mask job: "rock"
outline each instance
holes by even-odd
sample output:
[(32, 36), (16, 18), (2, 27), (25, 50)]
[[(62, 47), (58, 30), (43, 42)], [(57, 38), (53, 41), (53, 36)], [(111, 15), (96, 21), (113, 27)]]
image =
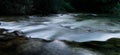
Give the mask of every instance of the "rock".
[(10, 34), (15, 37), (17, 36), (18, 37), (25, 37), (25, 34), (23, 32), (19, 31), (15, 30), (17, 31), (14, 31), (11, 33)]
[(34, 40), (30, 39), (28, 42), (21, 45), (19, 47), (17, 50), (18, 53), (16, 54), (21, 55), (39, 55), (41, 53), (39, 52), (41, 48), (44, 43), (43, 44), (40, 40), (38, 41), (39, 40)]
[[(70, 46), (67, 46), (64, 42), (56, 40), (53, 41), (40, 39), (38, 38), (34, 39), (36, 38), (27, 38), (22, 32), (18, 31), (8, 32), (8, 30), (4, 29), (0, 29), (0, 37), (1, 35), (0, 40), (0, 55), (73, 55), (72, 50), (68, 47)], [(7, 33), (4, 33), (5, 32)]]
[(29, 42), (20, 46), (18, 49), (18, 53), (20, 53), (17, 55), (73, 55), (72, 51), (66, 44), (61, 41), (57, 41), (56, 39), (56, 41), (48, 42), (43, 42), (39, 40), (40, 41), (36, 40), (29, 40)]
[(13, 39), (17, 37), (23, 38), (27, 38), (23, 32), (17, 30), (10, 32), (9, 31), (9, 30), (1, 28), (0, 31), (0, 40), (9, 40)]
[(1, 28), (0, 31), (0, 35), (5, 34), (6, 34), (8, 30), (6, 29)]
[(65, 43), (61, 41), (55, 40), (55, 41), (48, 43), (44, 44), (44, 45), (41, 49), (41, 54), (39, 55), (73, 55), (73, 54), (71, 50)]
[(112, 38), (106, 41), (92, 41), (84, 42), (80, 42), (70, 41), (72, 42), (68, 41), (64, 41), (66, 44), (74, 48), (77, 47), (78, 48), (82, 48), (80, 47), (92, 50), (103, 54), (104, 55), (120, 55), (120, 38)]
[(17, 55), (17, 50), (15, 49), (20, 48), (18, 46), (22, 45), (22, 44), (27, 42), (28, 40), (27, 39), (22, 37), (23, 38), (19, 37), (13, 38), (9, 37), (11, 38), (7, 37), (3, 36), (5, 37), (0, 38), (0, 55)]

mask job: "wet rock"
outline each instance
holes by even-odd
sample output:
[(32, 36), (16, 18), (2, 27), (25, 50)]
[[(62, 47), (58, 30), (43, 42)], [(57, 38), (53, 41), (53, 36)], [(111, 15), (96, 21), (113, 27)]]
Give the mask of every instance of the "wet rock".
[(6, 29), (1, 28), (0, 31), (0, 35), (6, 34), (8, 30)]
[(64, 41), (64, 42), (73, 48), (77, 48), (75, 47), (80, 48), (84, 48), (89, 49), (95, 52), (99, 52), (103, 54), (104, 55), (120, 55), (120, 49), (119, 51), (120, 47), (120, 39), (118, 38), (112, 38), (106, 41), (94, 41), (82, 42), (78, 42), (70, 41), (72, 42), (68, 41)]
[(84, 48), (74, 48), (75, 55), (103, 55), (101, 53), (94, 51)]
[[(56, 40), (54, 41), (39, 39), (35, 38), (37, 39), (33, 38), (27, 38), (22, 32), (18, 31), (9, 32), (9, 31), (5, 29), (1, 29), (0, 32), (1, 30), (0, 37), (1, 35), (0, 40), (0, 55), (73, 55), (72, 50), (68, 47), (70, 46), (67, 46), (64, 42)], [(5, 32), (7, 33), (4, 33)]]
[[(61, 41), (55, 40), (55, 41), (48, 43), (43, 46), (41, 50), (41, 55), (74, 55), (73, 54), (71, 50), (66, 44)], [(46, 53), (47, 53), (48, 54), (46, 54)]]
[(33, 39), (30, 40), (26, 43), (22, 45), (21, 44), (17, 50), (18, 50), (17, 53), (18, 51), (18, 55), (39, 55), (41, 53), (39, 52), (41, 48), (44, 43), (41, 42), (37, 40), (31, 40)]
[(20, 51), (18, 51), (19, 55), (73, 55), (71, 50), (67, 45), (60, 41), (44, 42), (43, 42), (36, 40), (31, 40), (27, 43), (22, 45), (18, 48)]
[(23, 38), (27, 38), (23, 32), (19, 31), (16, 30), (16, 31), (9, 32), (9, 30), (1, 28), (0, 31), (0, 40), (9, 40), (13, 39), (17, 37)]
[(13, 36), (16, 37), (16, 36), (19, 37), (25, 37), (25, 34), (23, 32), (19, 31), (15, 30), (17, 31), (14, 31), (10, 33), (12, 37)]
[(18, 46), (23, 44), (23, 43), (27, 42), (27, 40), (23, 38), (15, 38), (13, 39), (9, 40), (11, 39), (7, 40), (2, 41), (4, 40), (1, 41), (0, 39), (0, 55), (17, 55), (17, 51), (19, 51), (15, 49), (20, 48)]

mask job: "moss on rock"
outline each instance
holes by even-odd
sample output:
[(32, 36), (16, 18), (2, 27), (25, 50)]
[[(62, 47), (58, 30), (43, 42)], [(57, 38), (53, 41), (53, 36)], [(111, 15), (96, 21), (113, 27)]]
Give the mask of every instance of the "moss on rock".
[(110, 39), (106, 41), (97, 41), (83, 42), (73, 42), (75, 41), (71, 42), (65, 41), (67, 44), (74, 48), (75, 47), (81, 47), (91, 49), (91, 50), (100, 52), (104, 54), (105, 55), (119, 55), (120, 53), (120, 49), (119, 51), (120, 47), (120, 39), (118, 38), (113, 38), (111, 39)]

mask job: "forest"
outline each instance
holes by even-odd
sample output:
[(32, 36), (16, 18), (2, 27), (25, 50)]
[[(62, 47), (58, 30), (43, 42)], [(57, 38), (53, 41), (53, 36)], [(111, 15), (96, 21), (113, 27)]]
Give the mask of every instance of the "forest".
[(46, 14), (44, 15), (48, 14), (63, 13), (81, 13), (79, 12), (86, 13), (103, 13), (110, 14), (114, 14), (119, 16), (120, 14), (120, 4), (119, 0), (0, 0), (0, 8), (1, 6), (0, 10), (0, 14), (3, 15), (28, 15), (43, 14), (41, 15)]

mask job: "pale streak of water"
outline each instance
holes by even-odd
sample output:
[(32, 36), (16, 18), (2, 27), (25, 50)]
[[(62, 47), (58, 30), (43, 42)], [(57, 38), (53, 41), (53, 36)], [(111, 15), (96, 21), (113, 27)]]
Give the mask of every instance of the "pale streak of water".
[(100, 41), (104, 41), (111, 38), (116, 38), (114, 37), (120, 38), (120, 26), (119, 24), (115, 24), (114, 26), (109, 25), (106, 23), (112, 23), (108, 21), (103, 19), (89, 19), (81, 21), (76, 21), (76, 17), (72, 16), (76, 14), (63, 14), (65, 15), (58, 14), (58, 15), (47, 17), (43, 17), (29, 16), (29, 19), (27, 19), (23, 21), (15, 22), (16, 21), (11, 22), (7, 22), (1, 21), (1, 23), (0, 28), (4, 28), (12, 30), (19, 30), (23, 31), (29, 38), (29, 36), (35, 38), (51, 39), (65, 40), (74, 41), (80, 42), (89, 41), (95, 40)]

